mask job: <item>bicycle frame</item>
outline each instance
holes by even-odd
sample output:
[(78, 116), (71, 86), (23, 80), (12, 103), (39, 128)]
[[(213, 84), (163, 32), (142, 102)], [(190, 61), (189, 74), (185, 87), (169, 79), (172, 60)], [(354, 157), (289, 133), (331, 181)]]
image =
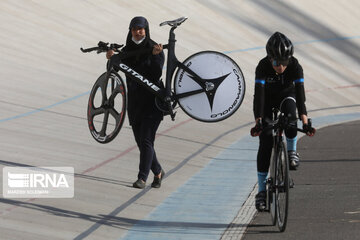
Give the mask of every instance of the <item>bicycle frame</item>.
[(204, 83), (205, 81), (189, 68), (177, 59), (175, 55), (175, 42), (176, 42), (174, 30), (178, 27), (174, 26), (170, 29), (168, 44), (166, 47), (168, 50), (166, 77), (166, 92), (167, 96), (171, 96), (171, 86), (173, 75), (176, 69), (176, 68), (180, 68), (184, 70), (192, 75), (194, 80), (203, 88), (200, 92), (199, 90), (190, 92), (185, 94), (177, 95), (176, 95), (175, 99), (171, 100), (176, 100), (180, 98), (203, 92), (205, 91), (204, 87)]
[[(90, 93), (88, 108), (88, 117), (89, 127), (92, 134), (97, 141), (103, 143), (110, 142), (120, 131), (126, 110), (120, 113), (114, 110), (114, 101), (116, 94), (120, 93), (122, 101), (119, 106), (123, 103), (126, 108), (126, 90), (124, 80), (117, 72), (122, 71), (130, 81), (134, 81), (148, 91), (155, 95), (155, 104), (165, 115), (169, 114), (172, 120), (175, 120), (175, 114), (174, 109), (177, 103), (187, 115), (195, 119), (206, 122), (213, 122), (220, 121), (229, 117), (238, 109), (241, 104), (245, 94), (245, 84), (244, 77), (240, 68), (231, 58), (222, 53), (214, 51), (204, 51), (196, 53), (187, 58), (184, 62), (180, 62), (175, 55), (175, 29), (188, 18), (183, 17), (172, 21), (167, 21), (160, 24), (160, 26), (167, 25), (171, 26), (169, 33), (168, 43), (163, 46), (163, 49), (167, 49), (167, 60), (164, 87), (162, 86), (162, 82), (154, 82), (150, 80), (125, 63), (124, 59), (144, 53), (148, 54), (153, 50), (149, 48), (127, 52), (118, 50), (124, 46), (115, 43), (111, 44), (100, 41), (96, 47), (86, 49), (80, 48), (83, 53), (88, 52), (97, 51), (97, 53), (106, 52), (110, 50), (118, 52), (120, 54), (114, 54), (107, 62), (106, 73), (101, 75), (95, 83)], [(93, 135), (99, 135), (94, 125), (94, 117), (101, 114), (105, 115), (100, 136), (104, 138), (104, 140)], [(106, 133), (106, 126), (110, 110), (112, 115), (116, 121), (116, 126), (114, 131), (110, 134)], [(100, 106), (94, 107), (94, 100), (98, 89), (102, 88), (102, 102)], [(107, 89), (111, 84), (111, 99), (108, 99), (105, 89)], [(217, 88), (226, 80), (222, 88)], [(201, 78), (199, 75), (208, 77), (206, 79)], [(177, 70), (175, 77), (174, 76), (175, 70)]]
[(116, 65), (110, 61), (110, 64), (108, 64), (112, 66), (108, 69), (108, 73), (110, 73), (113, 69), (117, 71), (119, 70), (121, 71), (134, 81), (146, 88), (146, 89), (154, 94), (159, 97), (163, 97), (163, 92), (162, 94), (161, 88), (151, 81), (128, 66), (126, 64), (122, 63), (116, 64)]

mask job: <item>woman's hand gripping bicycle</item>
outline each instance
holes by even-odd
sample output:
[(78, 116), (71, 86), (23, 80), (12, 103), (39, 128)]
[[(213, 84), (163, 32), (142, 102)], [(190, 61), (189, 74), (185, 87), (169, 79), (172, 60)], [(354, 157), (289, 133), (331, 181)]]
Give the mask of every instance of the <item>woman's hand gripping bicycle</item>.
[[(159, 26), (170, 25), (168, 44), (164, 45), (162, 49), (167, 49), (167, 57), (165, 86), (152, 82), (122, 62), (124, 58), (140, 53), (137, 52), (121, 52), (122, 45), (114, 44), (109, 45), (100, 41), (97, 47), (81, 50), (85, 52), (97, 51), (97, 53), (106, 52), (113, 50), (118, 53), (112, 56), (107, 65), (107, 71), (98, 78), (91, 91), (88, 104), (88, 123), (90, 131), (95, 140), (101, 143), (111, 142), (118, 134), (125, 118), (126, 106), (126, 89), (124, 81), (117, 72), (122, 71), (132, 80), (143, 86), (149, 91), (156, 95), (156, 106), (165, 113), (170, 115), (173, 121), (175, 117), (175, 107), (178, 103), (182, 110), (192, 118), (205, 122), (215, 122), (223, 120), (235, 113), (242, 103), (245, 93), (245, 81), (240, 67), (229, 57), (222, 53), (213, 51), (204, 51), (193, 54), (183, 62), (178, 61), (175, 55), (175, 35), (174, 30), (188, 18), (183, 17), (175, 20), (162, 22)], [(152, 51), (152, 49), (146, 49), (145, 51)]]

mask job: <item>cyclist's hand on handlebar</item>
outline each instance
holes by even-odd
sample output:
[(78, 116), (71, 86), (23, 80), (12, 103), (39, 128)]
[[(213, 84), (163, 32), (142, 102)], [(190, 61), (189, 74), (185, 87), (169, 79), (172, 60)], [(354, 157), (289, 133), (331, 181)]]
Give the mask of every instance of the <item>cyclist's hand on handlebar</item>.
[(257, 121), (256, 120), (256, 124), (255, 127), (251, 128), (250, 132), (251, 136), (255, 137), (260, 135), (262, 131), (262, 129), (263, 129), (261, 120)]
[(152, 52), (153, 56), (154, 55), (160, 54), (163, 50), (163, 48), (162, 44), (157, 44), (155, 45), (154, 46)]
[(306, 135), (310, 136), (310, 137), (315, 135), (316, 129), (312, 127), (312, 122), (310, 118), (308, 118), (307, 121), (307, 123), (304, 123), (303, 121), (303, 129), (306, 134)]
[(303, 124), (303, 130), (307, 136), (311, 136), (310, 137), (315, 135), (316, 129), (312, 127), (312, 119), (310, 118), (308, 118), (308, 116), (304, 114), (300, 115), (300, 118)]
[(311, 126), (311, 124), (303, 124), (303, 129), (308, 137), (309, 135), (310, 137), (315, 135), (316, 129)]
[(114, 50), (109, 50), (108, 52), (107, 50), (106, 57), (108, 59), (110, 59), (114, 54)]

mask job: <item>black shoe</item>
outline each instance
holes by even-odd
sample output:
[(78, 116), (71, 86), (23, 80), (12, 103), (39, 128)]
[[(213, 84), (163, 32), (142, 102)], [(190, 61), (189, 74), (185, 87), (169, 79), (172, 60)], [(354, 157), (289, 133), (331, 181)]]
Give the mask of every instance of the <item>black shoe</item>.
[(299, 154), (294, 151), (288, 151), (289, 165), (289, 169), (292, 170), (297, 170), (297, 169), (299, 166), (299, 160), (300, 162)]
[(133, 183), (133, 187), (136, 188), (142, 189), (145, 188), (145, 183), (142, 179), (138, 179), (137, 181)]
[(154, 179), (151, 185), (151, 187), (156, 188), (160, 188), (161, 186), (161, 182), (163, 178), (165, 175), (165, 173), (163, 169), (161, 171), (161, 176), (159, 177), (154, 176)]
[(256, 208), (258, 211), (262, 211), (266, 210), (266, 191), (262, 191), (258, 193), (255, 197), (255, 204)]

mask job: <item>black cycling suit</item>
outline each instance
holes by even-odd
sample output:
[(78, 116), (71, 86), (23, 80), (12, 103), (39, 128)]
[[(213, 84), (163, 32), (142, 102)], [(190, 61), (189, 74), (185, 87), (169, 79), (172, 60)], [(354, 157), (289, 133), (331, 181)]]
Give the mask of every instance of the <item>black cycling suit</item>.
[[(281, 110), (287, 115), (290, 114), (291, 118), (296, 119), (296, 107), (299, 115), (307, 115), (305, 100), (304, 81), (303, 70), (297, 59), (295, 57), (291, 57), (288, 65), (284, 72), (281, 74), (276, 73), (269, 58), (266, 57), (261, 59), (256, 69), (255, 80), (255, 90), (253, 107), (255, 119), (260, 118), (265, 119), (267, 118), (272, 119), (272, 108), (280, 108), (280, 104), (285, 98), (290, 97), (295, 99), (296, 103), (293, 101), (286, 101)], [(263, 131), (260, 135), (260, 141), (257, 159), (257, 166), (258, 172), (267, 172), (269, 167), (272, 147), (273, 143), (273, 139), (270, 131)], [(297, 130), (294, 129), (285, 131), (285, 135), (289, 138), (294, 138), (297, 134)], [(262, 124), (266, 125), (265, 120)]]

